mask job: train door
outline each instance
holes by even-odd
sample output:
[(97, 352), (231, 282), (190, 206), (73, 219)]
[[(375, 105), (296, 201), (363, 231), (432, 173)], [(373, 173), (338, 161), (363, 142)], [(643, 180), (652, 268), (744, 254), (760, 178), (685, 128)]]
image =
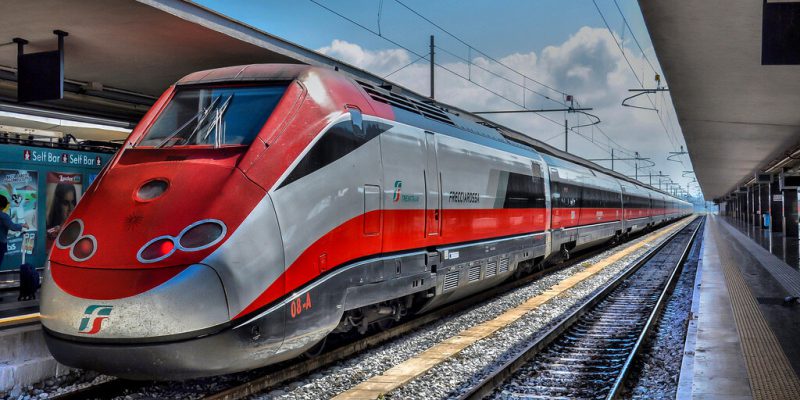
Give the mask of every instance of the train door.
[(426, 131), (425, 134), (426, 152), (427, 158), (425, 172), (424, 170), (426, 191), (425, 204), (426, 215), (425, 220), (425, 232), (426, 236), (437, 236), (440, 234), (441, 222), (441, 185), (437, 157), (436, 135), (432, 132)]

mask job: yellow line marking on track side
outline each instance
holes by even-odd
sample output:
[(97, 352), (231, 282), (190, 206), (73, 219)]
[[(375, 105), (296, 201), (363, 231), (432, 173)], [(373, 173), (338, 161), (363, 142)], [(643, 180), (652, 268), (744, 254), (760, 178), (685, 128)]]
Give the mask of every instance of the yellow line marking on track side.
[(21, 315), (12, 317), (0, 318), (0, 327), (4, 327), (13, 325), (17, 325), (36, 322), (40, 321), (40, 313), (33, 313), (31, 314)]
[(717, 244), (724, 277), (730, 298), (735, 322), (740, 337), (743, 354), (748, 372), (753, 398), (757, 400), (768, 399), (800, 399), (800, 379), (795, 373), (777, 338), (760, 310), (759, 306), (741, 272), (736, 265), (739, 261), (732, 246), (736, 244), (733, 240), (729, 242), (723, 237), (716, 222), (711, 227), (713, 238)]
[(375, 399), (400, 387), (423, 374), (435, 366), (445, 361), (480, 340), (490, 336), (504, 327), (516, 321), (526, 314), (611, 265), (663, 236), (681, 229), (694, 219), (690, 220), (651, 234), (642, 241), (627, 247), (567, 278), (538, 295), (532, 297), (516, 307), (510, 309), (493, 319), (466, 329), (411, 358), (387, 370), (383, 374), (375, 376), (334, 397), (339, 400), (352, 399)]

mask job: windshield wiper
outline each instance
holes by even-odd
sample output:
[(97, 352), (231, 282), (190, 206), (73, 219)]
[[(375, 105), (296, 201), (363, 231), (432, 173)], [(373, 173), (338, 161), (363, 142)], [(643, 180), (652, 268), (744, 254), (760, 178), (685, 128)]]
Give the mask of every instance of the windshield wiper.
[(195, 134), (202, 125), (203, 122), (208, 116), (218, 101), (220, 96), (213, 99), (209, 106), (201, 110), (189, 119), (182, 125), (173, 132), (167, 136), (160, 143), (155, 146), (155, 148), (161, 148), (167, 143), (174, 138), (191, 122), (196, 119), (198, 120), (197, 124), (189, 136), (186, 140), (187, 144), (190, 138)]
[(216, 127), (215, 132), (215, 136), (214, 147), (216, 148), (220, 147), (221, 143), (221, 134), (222, 128), (220, 124), (225, 113), (234, 95), (235, 94), (231, 94), (225, 101), (217, 110), (216, 116), (214, 118), (207, 126), (209, 126), (205, 133), (200, 142), (203, 143), (205, 142), (212, 129)]

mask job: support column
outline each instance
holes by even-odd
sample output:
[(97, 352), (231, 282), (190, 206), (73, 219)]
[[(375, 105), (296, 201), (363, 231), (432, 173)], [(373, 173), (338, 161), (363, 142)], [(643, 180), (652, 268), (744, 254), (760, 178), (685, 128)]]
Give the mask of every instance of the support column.
[(798, 194), (797, 189), (792, 188), (783, 190), (783, 215), (784, 227), (783, 232), (786, 237), (798, 237)]
[(749, 203), (748, 212), (749, 214), (748, 219), (748, 223), (752, 226), (756, 226), (758, 217), (757, 214), (758, 209), (757, 204), (758, 199), (757, 194), (757, 184), (748, 187), (748, 195)]
[(748, 224), (750, 223), (751, 205), (751, 191), (750, 187), (746, 187), (745, 197), (744, 204), (744, 210), (743, 217), (744, 221)]
[(771, 232), (783, 232), (783, 206), (782, 195), (780, 188), (779, 176), (776, 174), (770, 184), (770, 206), (771, 228)]
[(748, 221), (748, 217), (749, 213), (748, 208), (747, 209), (749, 203), (748, 200), (748, 195), (746, 190), (745, 192), (741, 193), (740, 194), (740, 218), (739, 216), (740, 221), (744, 222)]
[(736, 219), (740, 221), (743, 219), (742, 214), (742, 194), (737, 191), (735, 194), (736, 207), (735, 214)]
[(758, 226), (764, 228), (768, 228), (765, 224), (765, 220), (764, 216), (770, 214), (770, 191), (768, 183), (759, 183), (759, 221)]

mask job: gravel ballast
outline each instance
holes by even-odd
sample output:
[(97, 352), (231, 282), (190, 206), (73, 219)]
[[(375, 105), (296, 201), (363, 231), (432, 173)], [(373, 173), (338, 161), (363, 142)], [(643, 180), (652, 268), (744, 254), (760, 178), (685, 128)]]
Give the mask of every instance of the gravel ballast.
[[(438, 321), (372, 349), (265, 393), (252, 397), (258, 399), (316, 399), (332, 397), (418, 354), (436, 344), (466, 329), (491, 319), (537, 295), (570, 276), (624, 248), (619, 246), (597, 255), (576, 265), (552, 272), (531, 283)], [(387, 398), (444, 398), (453, 396), (469, 382), (487, 373), (488, 369), (507, 358), (510, 350), (520, 346), (540, 333), (582, 299), (619, 274), (629, 264), (651, 247), (645, 246), (570, 289), (566, 295), (560, 296), (532, 311), (513, 324), (467, 348), (460, 354), (392, 393), (387, 394)], [(155, 383), (116, 398), (118, 399), (176, 399), (199, 398), (269, 371), (269, 366), (263, 370), (180, 382)], [(79, 371), (54, 381), (20, 389), (0, 396), (1, 400), (45, 398), (111, 378), (88, 371)], [(645, 239), (641, 237), (625, 244), (631, 245)], [(664, 236), (656, 242), (664, 241)]]
[[(418, 354), (436, 344), (468, 328), (491, 319), (541, 293), (564, 279), (620, 250), (620, 246), (604, 252), (578, 264), (549, 274), (536, 281), (460, 313), (456, 314), (355, 357), (326, 368), (309, 377), (255, 397), (257, 399), (315, 399), (332, 397)], [(489, 338), (480, 341), (445, 363), (440, 364), (402, 388), (387, 394), (387, 398), (445, 398), (453, 396), (471, 380), (486, 373), (489, 367), (496, 365), (512, 348), (522, 345), (586, 296), (616, 276), (632, 262), (655, 245), (667, 238), (661, 237), (656, 243), (644, 247), (611, 265), (592, 277), (570, 289), (566, 296), (561, 296), (543, 305)], [(627, 244), (634, 244), (645, 239), (637, 238)]]
[(700, 252), (703, 236), (701, 227), (676, 285), (663, 311), (657, 326), (649, 336), (649, 340), (639, 356), (635, 361), (633, 372), (626, 382), (625, 389), (621, 397), (626, 398), (649, 399), (657, 398), (664, 399), (672, 399), (676, 397), (684, 347), (694, 291), (694, 283), (700, 257)]

